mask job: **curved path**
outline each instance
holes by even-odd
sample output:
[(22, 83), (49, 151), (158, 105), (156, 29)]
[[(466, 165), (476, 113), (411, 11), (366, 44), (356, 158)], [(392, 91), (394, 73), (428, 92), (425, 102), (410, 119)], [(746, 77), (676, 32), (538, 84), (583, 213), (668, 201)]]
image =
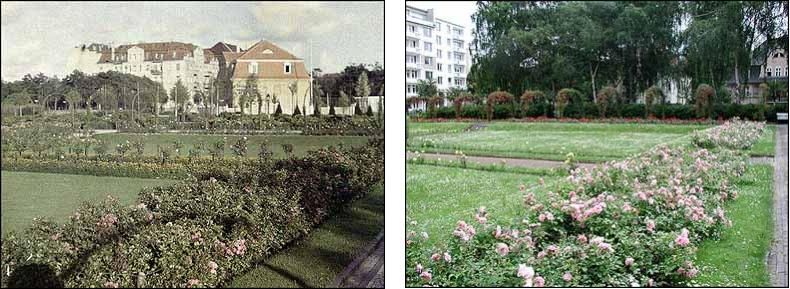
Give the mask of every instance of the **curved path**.
[(767, 258), (768, 269), (771, 280), (771, 285), (775, 287), (788, 287), (788, 220), (788, 179), (788, 125), (778, 125), (777, 128), (774, 164), (774, 240)]

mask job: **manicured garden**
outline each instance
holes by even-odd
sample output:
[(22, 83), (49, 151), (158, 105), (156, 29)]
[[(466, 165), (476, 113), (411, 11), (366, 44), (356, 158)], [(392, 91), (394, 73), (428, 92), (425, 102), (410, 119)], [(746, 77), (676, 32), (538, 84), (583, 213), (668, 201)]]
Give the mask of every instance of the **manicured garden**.
[(626, 157), (646, 150), (658, 144), (671, 144), (681, 142), (693, 131), (705, 129), (709, 126), (701, 125), (624, 124), (584, 123), (546, 123), (498, 122), (486, 123), (484, 128), (465, 132), (461, 127), (470, 127), (472, 123), (450, 123), (410, 122), (409, 127), (410, 132), (415, 131), (417, 135), (409, 135), (407, 149), (414, 151), (449, 153), (460, 151), (468, 155), (494, 156), (554, 160), (565, 160), (568, 153), (573, 153), (577, 160), (597, 162)]
[[(487, 144), (511, 148), (519, 145), (508, 141), (518, 134), (545, 127), (540, 134), (557, 135), (573, 131), (597, 134), (602, 149), (587, 155), (591, 145), (573, 141), (568, 135), (543, 141), (578, 149), (575, 153), (579, 158), (604, 156), (603, 147), (611, 145), (613, 151), (628, 150), (615, 135), (638, 129), (648, 138), (653, 134), (675, 135), (661, 142), (631, 144), (642, 149), (633, 153), (607, 157), (625, 159), (605, 163), (591, 170), (575, 169), (566, 177), (544, 176), (545, 185), (535, 181), (538, 177), (529, 173), (464, 169), (455, 165), (423, 165), (411, 159), (407, 173), (407, 286), (435, 285), (456, 287), (501, 286), (768, 286), (768, 277), (763, 262), (773, 235), (771, 217), (772, 195), (772, 170), (770, 166), (748, 166), (748, 155), (772, 147), (773, 129), (758, 123), (731, 121), (717, 127), (644, 125), (625, 126), (593, 124), (493, 123), (481, 130), (463, 132), (449, 124), (435, 129), (431, 123), (414, 125), (420, 133), (409, 140), (441, 136), (439, 144), (449, 143), (459, 137), (452, 134), (477, 134), (491, 130)], [(458, 144), (479, 142), (477, 138), (468, 138)], [(520, 182), (526, 186), (519, 192)]]
[[(368, 137), (362, 136), (316, 136), (292, 135), (194, 135), (167, 133), (155, 134), (120, 133), (95, 135), (96, 139), (108, 142), (110, 148), (126, 142), (141, 141), (144, 145), (144, 155), (156, 156), (158, 152), (157, 147), (171, 147), (178, 141), (182, 147), (178, 153), (183, 156), (187, 156), (190, 150), (197, 146), (207, 147), (219, 141), (224, 141), (229, 144), (237, 143), (242, 138), (248, 138), (248, 153), (251, 158), (258, 155), (260, 146), (263, 142), (269, 145), (276, 158), (283, 158), (287, 155), (282, 145), (293, 145), (292, 154), (301, 156), (310, 151), (329, 146), (361, 146), (367, 142)], [(233, 151), (229, 149), (223, 152), (226, 157), (233, 156)]]

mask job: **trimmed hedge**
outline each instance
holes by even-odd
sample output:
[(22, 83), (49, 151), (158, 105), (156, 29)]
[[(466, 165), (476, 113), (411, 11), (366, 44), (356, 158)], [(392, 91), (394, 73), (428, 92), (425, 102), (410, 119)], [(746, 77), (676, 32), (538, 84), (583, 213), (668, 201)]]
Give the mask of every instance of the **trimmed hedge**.
[[(500, 119), (534, 117), (554, 117), (554, 109), (550, 103), (532, 103), (526, 113), (521, 107), (508, 104), (494, 106), (494, 119)], [(711, 107), (711, 119), (729, 119), (737, 117), (742, 119), (759, 120), (760, 105), (754, 104), (716, 104)], [(672, 118), (684, 120), (697, 119), (694, 105), (671, 104), (653, 105), (652, 112), (655, 118)], [(564, 118), (586, 118), (591, 119), (600, 118), (598, 107), (593, 103), (588, 102), (578, 103), (572, 102), (565, 107)], [(616, 118), (644, 118), (645, 112), (644, 104), (624, 104), (607, 107), (607, 117)], [(485, 106), (469, 104), (462, 107), (460, 118), (468, 118), (485, 119)], [(776, 122), (776, 112), (788, 111), (788, 104), (768, 105), (764, 113), (764, 119), (770, 122)], [(455, 110), (451, 107), (441, 107), (436, 109), (436, 118), (443, 118), (450, 119), (455, 118)], [(428, 116), (423, 113), (423, 117)]]
[(240, 167), (224, 170), (206, 168), (191, 180), (167, 187), (148, 188), (140, 194), (137, 205), (123, 206), (112, 198), (100, 203), (84, 203), (65, 224), (39, 220), (21, 236), (11, 232), (2, 242), (0, 265), (3, 269), (2, 287), (31, 285), (33, 283), (62, 285), (68, 287), (219, 287), (236, 275), (249, 269), (254, 262), (281, 249), (287, 244), (307, 234), (333, 212), (346, 206), (350, 201), (362, 197), (370, 188), (383, 179), (383, 140), (373, 140), (368, 146), (348, 150), (324, 149), (312, 152), (306, 156), (273, 162), (265, 160), (252, 164), (237, 162)]

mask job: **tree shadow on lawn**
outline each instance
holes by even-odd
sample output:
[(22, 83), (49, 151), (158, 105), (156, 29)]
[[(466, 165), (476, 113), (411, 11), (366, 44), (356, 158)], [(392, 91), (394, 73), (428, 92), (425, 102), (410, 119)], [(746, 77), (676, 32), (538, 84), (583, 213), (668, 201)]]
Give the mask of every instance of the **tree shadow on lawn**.
[[(351, 263), (356, 256), (376, 235), (383, 227), (383, 221), (377, 221), (377, 217), (383, 209), (383, 198), (366, 197), (366, 200), (358, 200), (353, 207), (345, 208), (316, 228), (319, 232), (314, 231), (306, 236), (295, 240), (286, 245), (279, 251), (267, 257), (257, 261), (247, 270), (240, 273), (226, 282), (226, 286), (232, 284), (236, 278), (248, 275), (258, 268), (263, 267), (270, 270), (304, 288), (311, 287), (310, 280), (305, 280), (304, 272), (300, 272), (306, 267), (335, 268), (338, 273)], [(286, 262), (292, 266), (292, 268), (276, 264), (278, 256), (292, 254)], [(355, 248), (348, 248), (350, 240), (364, 240)], [(254, 280), (262, 283), (270, 280)], [(254, 284), (260, 286), (265, 284)]]

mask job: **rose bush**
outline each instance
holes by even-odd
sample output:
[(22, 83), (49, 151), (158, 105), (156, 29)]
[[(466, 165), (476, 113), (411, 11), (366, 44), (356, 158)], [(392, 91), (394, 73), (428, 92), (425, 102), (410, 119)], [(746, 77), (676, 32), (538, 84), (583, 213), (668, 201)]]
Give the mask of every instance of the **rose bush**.
[(111, 198), (103, 202), (82, 204), (65, 224), (39, 220), (21, 235), (11, 232), (2, 240), (0, 261), (3, 277), (0, 285), (7, 287), (22, 276), (32, 274), (22, 269), (33, 265), (50, 269), (58, 282), (68, 287), (218, 287), (249, 268), (256, 261), (283, 248), (286, 244), (304, 236), (332, 213), (365, 194), (375, 184), (383, 180), (383, 140), (375, 139), (367, 146), (350, 149), (328, 148), (309, 153), (305, 156), (282, 160), (208, 161), (215, 165), (190, 167), (188, 171), (189, 181), (170, 186), (145, 189), (139, 196), (136, 204), (125, 206)]
[[(660, 145), (648, 151), (621, 161), (611, 161), (591, 169), (574, 169), (564, 181), (548, 186), (541, 184), (536, 188), (546, 191), (545, 198), (538, 199), (533, 192), (526, 191), (523, 200), (525, 211), (522, 218), (494, 223), (484, 208), (478, 209), (471, 223), (460, 219), (451, 237), (433, 248), (423, 247), (423, 239), (414, 232), (407, 233), (407, 286), (433, 285), (454, 287), (577, 286), (591, 287), (664, 286), (681, 286), (697, 275), (699, 269), (694, 264), (696, 245), (704, 239), (716, 238), (722, 229), (732, 224), (723, 208), (725, 202), (737, 197), (738, 191), (730, 183), (746, 170), (745, 153), (728, 149), (726, 145), (711, 150), (690, 145), (674, 146)], [(762, 128), (760, 124), (729, 124), (722, 125), (720, 134), (743, 134), (736, 143), (756, 141)], [(428, 257), (445, 254), (452, 256), (451, 261)]]

